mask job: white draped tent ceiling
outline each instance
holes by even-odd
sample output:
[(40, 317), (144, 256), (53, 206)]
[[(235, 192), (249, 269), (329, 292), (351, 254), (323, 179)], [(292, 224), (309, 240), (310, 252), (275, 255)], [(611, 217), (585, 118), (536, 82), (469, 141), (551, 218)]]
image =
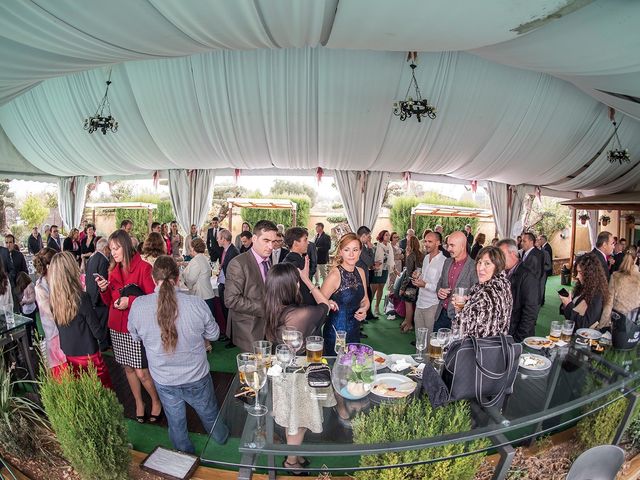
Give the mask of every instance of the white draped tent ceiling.
[[(545, 186), (559, 192), (578, 191), (601, 194), (637, 190), (640, 179), (640, 2), (632, 0), (312, 0), (109, 0), (0, 0), (0, 174), (13, 178), (46, 178), (82, 175), (107, 177), (142, 176), (170, 169), (263, 170), (362, 170), (435, 175), (447, 178)], [(410, 77), (406, 51), (418, 51), (417, 78), (422, 91), (439, 110), (436, 120), (401, 121), (392, 114), (392, 101), (404, 98)], [(82, 129), (84, 118), (95, 112), (111, 68), (113, 83), (109, 92), (112, 112), (121, 125), (117, 133), (90, 135)], [(608, 116), (608, 107), (615, 107), (620, 139), (631, 155), (631, 164), (610, 164), (606, 156), (613, 129)]]

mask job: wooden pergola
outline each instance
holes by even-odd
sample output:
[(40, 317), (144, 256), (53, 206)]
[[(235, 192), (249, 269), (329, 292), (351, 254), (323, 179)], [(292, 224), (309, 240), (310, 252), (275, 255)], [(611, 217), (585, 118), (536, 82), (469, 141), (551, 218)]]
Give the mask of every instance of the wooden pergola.
[(640, 192), (629, 192), (607, 195), (602, 195), (572, 199), (567, 201), (561, 202), (562, 205), (568, 206), (571, 210), (571, 217), (572, 239), (570, 253), (571, 264), (573, 260), (575, 252), (575, 237), (577, 214), (577, 210), (602, 210), (613, 211), (617, 210), (618, 214), (618, 238), (622, 237), (622, 211), (627, 211), (640, 212)]
[(151, 225), (153, 221), (152, 214), (152, 210), (157, 209), (157, 204), (142, 202), (106, 202), (102, 203), (87, 203), (85, 207), (92, 210), (92, 222), (95, 226), (96, 220), (96, 210), (117, 209), (131, 209), (135, 210), (146, 209), (148, 213), (148, 231), (151, 231)]
[(490, 210), (468, 207), (464, 207), (445, 205), (438, 205), (421, 203), (411, 209), (411, 228), (413, 229), (415, 225), (415, 220), (416, 216), (430, 216), (453, 217), (485, 218), (488, 219), (493, 218), (493, 214)]
[(297, 204), (289, 199), (275, 199), (253, 198), (227, 198), (229, 222), (229, 231), (232, 231), (233, 207), (244, 208), (259, 209), (292, 210), (292, 225), (296, 227), (297, 221)]

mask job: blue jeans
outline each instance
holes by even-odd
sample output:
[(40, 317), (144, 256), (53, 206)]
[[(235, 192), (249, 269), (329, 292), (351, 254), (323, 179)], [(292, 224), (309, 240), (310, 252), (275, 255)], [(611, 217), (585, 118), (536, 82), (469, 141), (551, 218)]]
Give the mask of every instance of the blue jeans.
[(196, 411), (205, 429), (217, 443), (221, 444), (225, 443), (229, 434), (228, 428), (221, 420), (216, 423), (216, 418), (219, 414), (211, 377), (208, 373), (206, 376), (195, 382), (174, 386), (162, 385), (154, 382), (166, 416), (169, 428), (169, 437), (175, 449), (188, 453), (194, 453), (195, 449), (188, 435), (185, 405), (186, 402)]

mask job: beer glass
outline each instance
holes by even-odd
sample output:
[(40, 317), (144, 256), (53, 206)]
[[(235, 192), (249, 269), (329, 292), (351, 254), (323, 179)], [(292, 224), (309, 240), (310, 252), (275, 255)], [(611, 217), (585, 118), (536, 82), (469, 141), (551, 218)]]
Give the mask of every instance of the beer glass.
[(551, 324), (550, 328), (549, 339), (555, 342), (559, 341), (561, 336), (562, 330), (562, 323), (559, 321), (552, 321)]
[(416, 329), (416, 356), (418, 361), (423, 361), (423, 353), (427, 346), (428, 336), (429, 329), (427, 328), (421, 327)]
[(561, 333), (561, 340), (570, 343), (572, 338), (575, 322), (571, 320), (565, 320), (563, 323)]
[(267, 369), (272, 366), (272, 343), (264, 340), (258, 341), (253, 341), (253, 349), (257, 360), (264, 362)]
[(266, 367), (264, 363), (256, 358), (255, 354), (240, 353), (237, 357), (237, 362), (240, 380), (244, 384), (256, 392), (256, 396), (255, 405), (247, 409), (248, 413), (253, 416), (262, 416), (267, 414), (267, 407), (260, 405), (259, 398), (259, 390), (265, 385), (267, 378)]
[(467, 288), (458, 287), (453, 290), (452, 300), (456, 311), (461, 311), (463, 308), (467, 300)]
[(346, 350), (346, 338), (347, 332), (342, 330), (337, 330), (336, 333), (335, 347), (334, 347), (336, 354), (340, 354), (345, 352)]
[(306, 338), (306, 358), (308, 363), (319, 363), (322, 361), (323, 347), (323, 337), (319, 336), (310, 336)]
[(428, 354), (430, 359), (435, 362), (442, 362), (442, 345), (439, 340), (437, 332), (431, 332), (429, 340), (429, 345)]

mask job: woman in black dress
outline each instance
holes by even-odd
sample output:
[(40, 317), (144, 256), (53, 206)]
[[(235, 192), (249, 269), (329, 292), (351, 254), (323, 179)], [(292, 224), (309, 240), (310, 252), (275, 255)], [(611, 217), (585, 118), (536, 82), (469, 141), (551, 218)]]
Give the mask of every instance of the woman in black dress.
[(71, 252), (78, 263), (80, 265), (81, 257), (81, 248), (79, 240), (79, 231), (77, 228), (73, 228), (65, 239), (63, 243), (63, 251), (67, 251)]
[(86, 262), (91, 255), (95, 252), (95, 245), (97, 240), (97, 236), (95, 234), (95, 228), (93, 224), (87, 224), (85, 237), (82, 239), (80, 247), (82, 260)]

